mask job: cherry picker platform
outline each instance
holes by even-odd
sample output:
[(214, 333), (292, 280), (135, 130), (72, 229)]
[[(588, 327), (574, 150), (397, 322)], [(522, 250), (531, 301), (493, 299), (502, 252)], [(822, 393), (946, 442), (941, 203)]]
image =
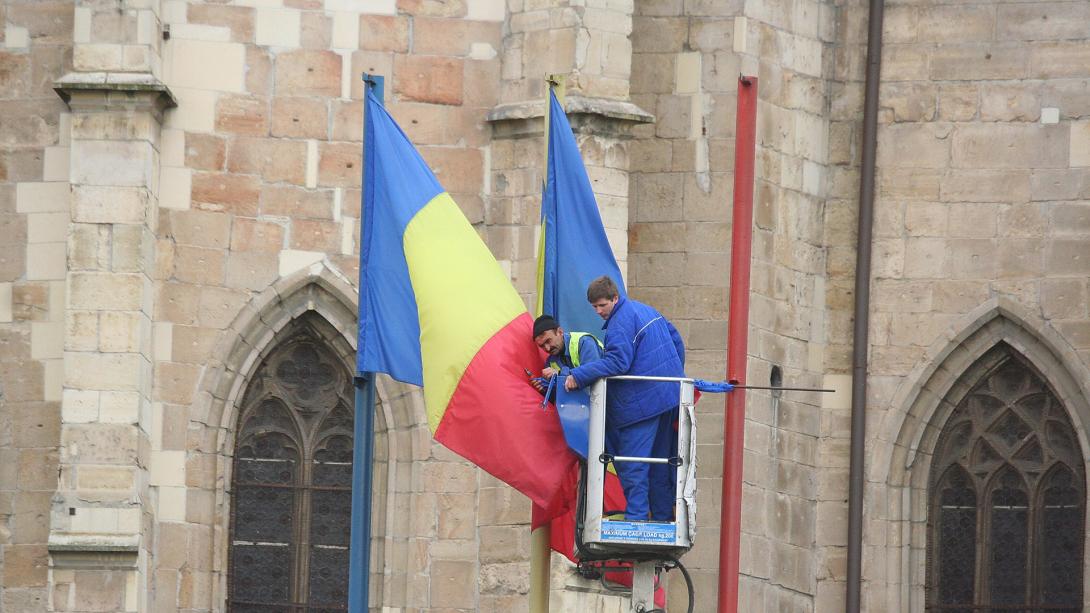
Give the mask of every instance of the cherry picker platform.
[[(656, 579), (663, 570), (678, 568), (684, 576), (688, 590), (689, 613), (693, 611), (694, 593), (692, 580), (680, 559), (694, 545), (696, 532), (697, 450), (696, 390), (708, 393), (728, 393), (736, 389), (751, 389), (829, 393), (830, 389), (797, 387), (741, 385), (734, 381), (712, 382), (684, 377), (617, 376), (598, 380), (586, 391), (567, 392), (558, 388), (556, 405), (568, 446), (583, 459), (578, 497), (575, 536), (575, 552), (581, 563), (581, 571), (595, 572), (593, 565), (612, 560), (629, 561), (634, 565), (630, 612), (635, 613), (651, 613), (655, 612), (654, 597)], [(679, 385), (676, 457), (629, 457), (610, 454), (606, 448), (606, 402), (609, 382), (618, 380), (644, 380)], [(606, 484), (609, 466), (625, 462), (639, 462), (651, 464), (671, 464), (677, 468), (674, 484), (674, 512), (672, 521), (633, 521), (614, 518), (619, 509), (606, 509)]]
[[(631, 612), (646, 613), (656, 610), (654, 603), (655, 579), (664, 568), (682, 567), (679, 560), (693, 545), (696, 525), (696, 426), (693, 379), (643, 376), (618, 376), (597, 381), (587, 392), (559, 392), (557, 407), (569, 446), (584, 459), (577, 511), (575, 552), (584, 565), (608, 559), (634, 562)], [(678, 384), (677, 455), (672, 457), (633, 457), (613, 455), (606, 451), (606, 402), (609, 380), (642, 380)], [(677, 468), (674, 486), (674, 512), (672, 521), (636, 521), (617, 519), (607, 514), (618, 510), (605, 508), (605, 489), (609, 466), (627, 462), (672, 465)], [(686, 571), (685, 575), (692, 604), (692, 584)]]

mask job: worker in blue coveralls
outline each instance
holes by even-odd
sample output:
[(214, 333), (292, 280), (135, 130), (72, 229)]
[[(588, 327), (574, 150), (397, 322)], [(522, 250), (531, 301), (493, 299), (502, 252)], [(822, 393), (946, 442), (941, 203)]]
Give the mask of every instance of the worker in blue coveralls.
[[(542, 377), (547, 380), (559, 375), (558, 382), (563, 380), (572, 368), (602, 358), (602, 343), (592, 334), (584, 332), (565, 332), (553, 316), (546, 314), (536, 318), (533, 327), (533, 339), (536, 345), (549, 354), (542, 369)], [(538, 391), (544, 393), (545, 389), (539, 382), (531, 381)]]
[[(616, 283), (606, 275), (591, 282), (587, 291), (587, 298), (599, 316), (605, 320), (605, 350), (601, 359), (574, 367), (564, 381), (568, 391), (588, 386), (599, 378), (621, 375), (684, 377), (684, 344), (675, 326), (652, 307), (634, 300), (620, 297)], [(616, 442), (615, 456), (666, 458), (677, 456), (677, 434), (674, 428), (679, 406), (679, 384), (671, 382), (625, 380), (610, 382), (607, 389), (607, 437)], [(669, 464), (651, 464), (640, 462), (619, 462), (615, 464), (626, 499), (625, 520), (634, 521), (672, 521), (674, 513), (676, 484), (676, 467)]]

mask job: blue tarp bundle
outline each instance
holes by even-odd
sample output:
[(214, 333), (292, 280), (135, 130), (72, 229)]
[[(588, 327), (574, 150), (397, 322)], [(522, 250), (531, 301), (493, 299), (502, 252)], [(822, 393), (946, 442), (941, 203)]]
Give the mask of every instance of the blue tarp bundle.
[(724, 393), (732, 391), (735, 386), (727, 381), (715, 382), (697, 379), (696, 379), (693, 381), (695, 389), (696, 389), (702, 392), (713, 393)]

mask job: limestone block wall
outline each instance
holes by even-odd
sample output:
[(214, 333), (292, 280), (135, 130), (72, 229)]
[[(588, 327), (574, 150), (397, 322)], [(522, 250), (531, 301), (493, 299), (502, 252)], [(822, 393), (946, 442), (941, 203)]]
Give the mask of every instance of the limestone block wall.
[(485, 214), (489, 245), (504, 266), (508, 267), (514, 284), (530, 305), (534, 299), (540, 198), (545, 154), (542, 125), (547, 94), (546, 77), (556, 75), (563, 81), (556, 91), (564, 101), (600, 210), (609, 241), (623, 273), (627, 270), (629, 165), (626, 142), (632, 125), (651, 121), (652, 115), (629, 102), (633, 1), (612, 2), (593, 0), (588, 2), (520, 2), (511, 4), (503, 40), (500, 103), (489, 116), (493, 125), (488, 207)]
[(1088, 198), (1090, 76), (1085, 5), (985, 2), (954, 6), (921, 2), (892, 5), (886, 15), (879, 144), (871, 366), (869, 456), (866, 547), (869, 610), (891, 610), (895, 606), (918, 608), (923, 601), (924, 531), (905, 528), (921, 520), (931, 448), (921, 432), (941, 429), (931, 397), (993, 343), (1005, 339), (1031, 359), (1060, 391), (1079, 432), (1085, 430), (1085, 389), (1065, 387), (1067, 379), (1085, 382), (1090, 324), (1087, 308)]
[(48, 545), (50, 500), (56, 490), (59, 455), (65, 291), (65, 249), (68, 212), (68, 117), (64, 104), (51, 90), (53, 79), (66, 71), (72, 60), (72, 18), (70, 2), (9, 3), (0, 3), (0, 611), (40, 611), (50, 604)]
[[(639, 3), (634, 26), (633, 101), (656, 112), (656, 126), (642, 128), (632, 147), (630, 249), (632, 285), (636, 296), (657, 306), (677, 323), (688, 341), (687, 372), (695, 377), (722, 378), (725, 368), (727, 303), (737, 77), (741, 72), (759, 77), (757, 173), (752, 277), (749, 379), (756, 384), (767, 384), (772, 366), (780, 367), (784, 380), (812, 385), (822, 382), (825, 371), (824, 213), (826, 192), (829, 86), (826, 66), (834, 36), (834, 8), (824, 3), (686, 3)], [(822, 425), (817, 396), (788, 394), (777, 400), (766, 394), (749, 393), (747, 406), (742, 557), (742, 607), (748, 610), (811, 610), (826, 565), (816, 546), (819, 448)], [(697, 579), (698, 608), (712, 608), (716, 599), (722, 462), (723, 399), (712, 396), (701, 405), (699, 530), (705, 535), (686, 559)]]
[(621, 100), (628, 99), (632, 54), (631, 38), (633, 0), (563, 0), (556, 2), (543, 2), (532, 0), (516, 0), (509, 3), (510, 14), (503, 44), (502, 103), (514, 103), (542, 99), (546, 93), (542, 77), (548, 74), (563, 74), (569, 77), (567, 86), (572, 92)]
[[(167, 113), (163, 133), (159, 248), (162, 253), (155, 314), (157, 397), (161, 447), (151, 452), (169, 462), (179, 513), (160, 523), (159, 560), (153, 595), (160, 610), (222, 611), (226, 588), (229, 499), (227, 494), (236, 395), (270, 340), (291, 314), (315, 308), (354, 344), (354, 287), (358, 271), (363, 71), (386, 76), (386, 105), (474, 225), (484, 222), (490, 159), (487, 113), (499, 100), (502, 1), (445, 2), (325, 0), (269, 2), (163, 2), (163, 14), (171, 39), (163, 44), (163, 77), (179, 100), (178, 108)], [(507, 547), (528, 518), (528, 506), (512, 492), (429, 440), (420, 398), (389, 382), (380, 391), (382, 412), (376, 492), (373, 604), (418, 609), (503, 610), (524, 591), (525, 547)], [(320, 292), (307, 279), (322, 278)]]

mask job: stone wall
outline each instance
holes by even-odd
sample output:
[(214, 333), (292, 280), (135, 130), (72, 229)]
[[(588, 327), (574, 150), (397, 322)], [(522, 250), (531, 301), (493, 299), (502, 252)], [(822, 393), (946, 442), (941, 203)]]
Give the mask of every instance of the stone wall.
[(866, 543), (867, 593), (871, 610), (923, 602), (923, 532), (902, 529), (909, 522), (919, 522), (933, 440), (919, 432), (941, 427), (944, 415), (928, 397), (936, 396), (991, 345), (1003, 339), (1026, 355), (1059, 391), (1079, 432), (1085, 431), (1085, 374), (1090, 356), (1090, 314), (1087, 310), (1087, 255), (1090, 251), (1088, 171), (1090, 164), (1090, 58), (1085, 5), (990, 2), (954, 6), (923, 2), (891, 5), (886, 15), (879, 140), (872, 315), (871, 402), (868, 480)]
[[(173, 560), (156, 575), (155, 598), (161, 610), (220, 610), (225, 596), (228, 500), (223, 493), (232, 436), (235, 394), (286, 312), (316, 308), (353, 343), (354, 289), (357, 274), (360, 198), (363, 71), (386, 76), (386, 105), (470, 219), (479, 225), (484, 219), (489, 132), (484, 116), (498, 101), (502, 4), (494, 2), (326, 2), (231, 3), (166, 2), (163, 11), (172, 36), (164, 46), (164, 80), (179, 97), (179, 107), (166, 115), (161, 179), (163, 228), (158, 239), (171, 260), (158, 286), (156, 332), (172, 342), (157, 358), (163, 430), (180, 434), (162, 449), (175, 461), (186, 513), (174, 519), (160, 554)], [(477, 510), (483, 475), (429, 440), (419, 400), (389, 383), (381, 397), (385, 435), (379, 446), (375, 533), (381, 543), (374, 556), (373, 602), (394, 607), (475, 609), (515, 588), (488, 581), (478, 549), (502, 520)], [(305, 279), (324, 274), (339, 291), (312, 293)], [(217, 346), (230, 358), (208, 361)]]
[[(778, 365), (785, 383), (837, 388), (837, 395), (748, 394), (741, 582), (743, 610), (834, 611), (843, 610), (852, 303), (866, 8), (863, 2), (646, 0), (456, 0), (155, 0), (0, 2), (0, 590), (0, 611), (221, 611), (227, 588), (231, 464), (239, 394), (291, 319), (315, 311), (340, 355), (352, 352), (359, 239), (362, 71), (385, 75), (387, 106), (486, 241), (528, 303), (533, 299), (546, 73), (565, 76), (566, 104), (614, 247), (633, 296), (660, 308), (687, 338), (689, 374), (717, 380), (724, 372), (737, 75), (760, 77), (749, 381), (762, 385)], [(926, 471), (945, 393), (983, 351), (1003, 340), (1025, 353), (1060, 392), (1082, 437), (1090, 414), (1090, 267), (1090, 58), (1086, 7), (1077, 3), (939, 3), (912, 0), (886, 6), (873, 276), (864, 596), (869, 611), (918, 610), (922, 603)], [(529, 505), (519, 494), (430, 441), (419, 393), (381, 378), (372, 601), (397, 610), (526, 610)], [(710, 396), (700, 404), (700, 539), (685, 561), (695, 577), (699, 611), (714, 606), (718, 560), (722, 398)], [(620, 607), (554, 563), (554, 606)], [(673, 607), (684, 590), (675, 572), (668, 577)]]
[(65, 289), (65, 248), (68, 213), (68, 116), (63, 103), (52, 90), (53, 79), (65, 73), (72, 60), (72, 4), (65, 2), (0, 3), (0, 240), (0, 611), (44, 611), (49, 601), (48, 541), (50, 500), (57, 487), (60, 435)]
[[(632, 150), (630, 249), (633, 295), (657, 306), (679, 326), (687, 342), (687, 373), (719, 380), (725, 371), (725, 357), (737, 80), (740, 73), (759, 77), (758, 132), (752, 277), (749, 381), (767, 385), (773, 365), (780, 367), (785, 381), (804, 386), (820, 384), (825, 370), (824, 223), (829, 91), (826, 70), (834, 29), (832, 7), (819, 2), (758, 4), (653, 2), (639, 5), (634, 31), (633, 101), (656, 112), (656, 125), (642, 128)], [(767, 394), (748, 393), (744, 471), (741, 607), (746, 610), (811, 610), (823, 562), (815, 543), (821, 400), (812, 395), (786, 395), (775, 400)], [(713, 608), (717, 592), (723, 418), (721, 397), (708, 397), (701, 404), (699, 514), (702, 537), (686, 561), (696, 577), (698, 609)], [(670, 586), (681, 591), (680, 576)]]

